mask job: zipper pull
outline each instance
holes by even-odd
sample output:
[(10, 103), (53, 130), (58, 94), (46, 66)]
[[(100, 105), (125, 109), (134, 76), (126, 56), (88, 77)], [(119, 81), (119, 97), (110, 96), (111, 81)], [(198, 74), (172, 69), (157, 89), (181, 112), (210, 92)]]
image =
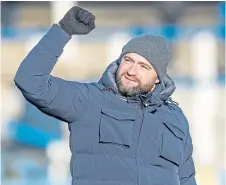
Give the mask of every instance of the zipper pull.
[(144, 106), (147, 107), (148, 105), (148, 103), (144, 103)]
[(143, 102), (144, 107), (148, 107), (148, 102), (147, 101), (149, 100), (147, 100)]

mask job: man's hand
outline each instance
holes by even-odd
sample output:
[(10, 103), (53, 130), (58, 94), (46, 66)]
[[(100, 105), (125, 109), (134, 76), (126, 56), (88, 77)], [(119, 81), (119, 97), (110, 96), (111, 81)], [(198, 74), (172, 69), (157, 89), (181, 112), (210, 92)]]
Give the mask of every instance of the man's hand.
[(82, 35), (87, 34), (95, 28), (95, 17), (93, 14), (88, 11), (77, 6), (75, 6), (71, 8), (59, 22), (59, 25), (71, 36), (75, 34), (76, 35)]

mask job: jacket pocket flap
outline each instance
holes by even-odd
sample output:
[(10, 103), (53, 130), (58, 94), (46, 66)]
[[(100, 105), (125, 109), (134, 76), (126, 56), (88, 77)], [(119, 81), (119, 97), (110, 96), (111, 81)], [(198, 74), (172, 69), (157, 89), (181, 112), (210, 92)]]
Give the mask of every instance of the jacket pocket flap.
[(133, 120), (133, 121), (135, 120), (135, 116), (131, 114), (117, 111), (118, 110), (114, 110), (107, 108), (102, 108), (101, 111), (101, 113), (113, 118), (119, 120)]
[(183, 130), (181, 128), (177, 127), (177, 125), (172, 122), (168, 121), (164, 121), (163, 123), (169, 130), (174, 136), (182, 140), (184, 140), (185, 136), (185, 134)]

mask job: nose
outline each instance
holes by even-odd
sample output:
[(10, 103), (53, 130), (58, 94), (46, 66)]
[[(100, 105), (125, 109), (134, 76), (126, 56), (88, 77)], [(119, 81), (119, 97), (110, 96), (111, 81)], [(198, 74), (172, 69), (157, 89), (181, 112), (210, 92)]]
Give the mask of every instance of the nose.
[(137, 71), (135, 70), (137, 70), (135, 65), (133, 65), (135, 64), (131, 65), (127, 72), (130, 76), (136, 76)]

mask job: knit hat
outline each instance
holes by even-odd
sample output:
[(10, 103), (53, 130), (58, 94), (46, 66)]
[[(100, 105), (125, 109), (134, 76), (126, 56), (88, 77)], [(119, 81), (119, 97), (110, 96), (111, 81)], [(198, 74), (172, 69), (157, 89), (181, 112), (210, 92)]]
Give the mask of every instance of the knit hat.
[(159, 79), (162, 84), (163, 84), (163, 80), (166, 73), (166, 69), (170, 59), (170, 52), (169, 45), (167, 41), (164, 37), (160, 36), (153, 35), (147, 34), (144, 34), (137, 36), (128, 41), (126, 45), (122, 48), (122, 52), (119, 59), (119, 63), (120, 62), (123, 56), (128, 53), (135, 53), (140, 55), (146, 59), (153, 66), (157, 73)]

